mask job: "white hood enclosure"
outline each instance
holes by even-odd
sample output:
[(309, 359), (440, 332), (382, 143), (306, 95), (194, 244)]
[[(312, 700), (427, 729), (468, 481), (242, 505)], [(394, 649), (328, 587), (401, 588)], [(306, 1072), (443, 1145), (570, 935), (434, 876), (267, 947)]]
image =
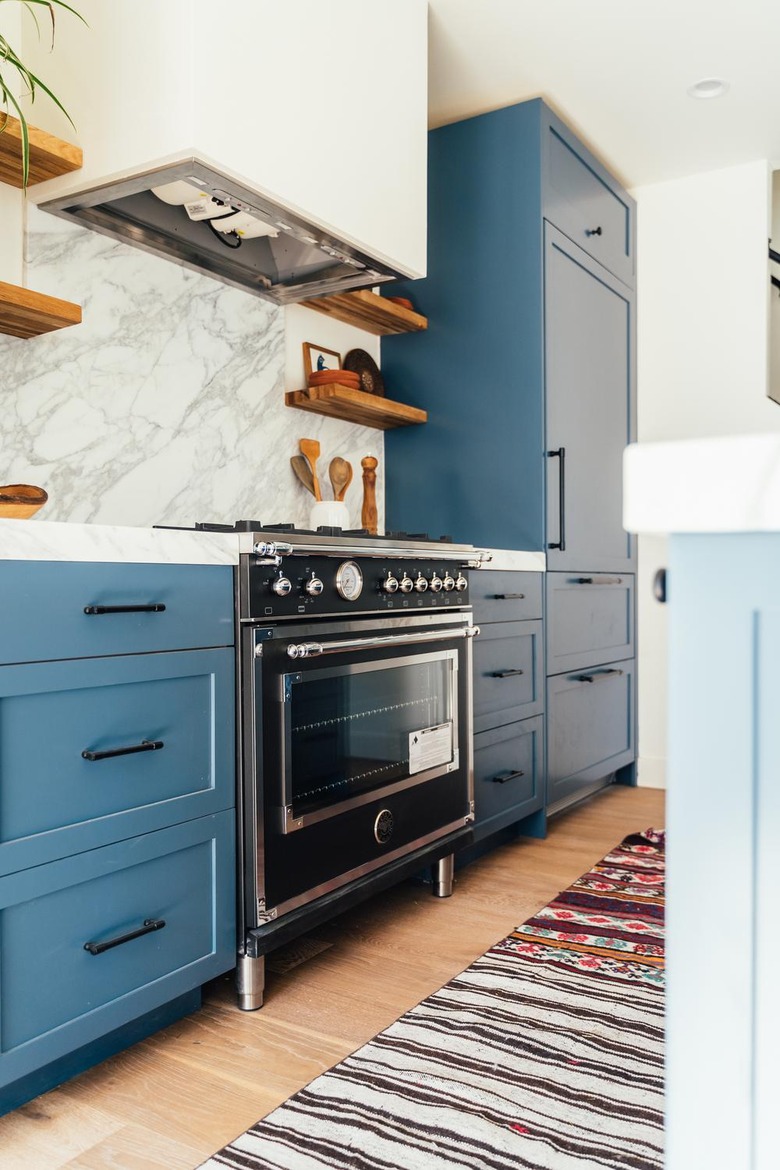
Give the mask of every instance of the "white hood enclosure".
[[(425, 0), (251, 0), (111, 0), (79, 0), (87, 28), (65, 13), (58, 17), (56, 51), (49, 55), (30, 28), (24, 49), (72, 115), (85, 156), (82, 172), (36, 186), (33, 197), (43, 208), (281, 303), (425, 273), (427, 106), (427, 5)], [(68, 138), (75, 135), (65, 119), (47, 109), (44, 128)], [(36, 125), (44, 120), (36, 106)]]

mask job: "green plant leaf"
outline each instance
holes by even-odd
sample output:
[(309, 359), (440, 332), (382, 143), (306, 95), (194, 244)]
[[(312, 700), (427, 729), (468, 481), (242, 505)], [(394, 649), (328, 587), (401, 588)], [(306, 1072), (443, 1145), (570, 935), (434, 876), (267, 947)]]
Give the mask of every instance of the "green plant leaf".
[[(10, 109), (14, 110), (19, 119), (22, 153), (23, 189), (28, 188), (30, 155), (28, 122), (7, 77), (7, 69), (15, 69), (19, 80), (26, 90), (32, 104), (39, 89), (55, 104), (75, 129), (73, 120), (63, 104), (45, 83), (24, 64), (5, 37), (0, 36), (0, 104), (3, 110), (0, 134), (7, 129)], [(63, 0), (10, 0), (25, 7), (34, 20), (39, 37), (41, 32), (35, 9), (44, 6), (51, 21), (52, 35), (52, 49), (54, 44), (56, 8), (62, 9), (77, 17), (84, 25), (88, 24), (80, 13)], [(0, 0), (4, 4), (9, 0)]]

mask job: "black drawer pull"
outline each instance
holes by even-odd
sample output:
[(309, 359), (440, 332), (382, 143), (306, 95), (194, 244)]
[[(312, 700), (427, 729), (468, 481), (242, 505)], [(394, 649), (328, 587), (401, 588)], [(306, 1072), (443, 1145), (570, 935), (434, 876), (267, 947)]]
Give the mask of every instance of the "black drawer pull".
[(566, 550), (565, 533), (565, 447), (546, 451), (547, 458), (559, 458), (559, 541), (546, 544), (548, 549), (557, 549), (562, 552)]
[(516, 599), (518, 600), (525, 599), (526, 595), (523, 593), (499, 593), (492, 595), (492, 600), (512, 600)]
[(526, 672), (522, 669), (510, 669), (502, 671), (497, 671), (492, 673), (491, 677), (501, 679), (523, 675)]
[(97, 605), (92, 605), (84, 607), (84, 614), (89, 615), (115, 614), (122, 613), (160, 613), (166, 611), (166, 605), (159, 603), (152, 603), (150, 604), (109, 606)]
[(522, 778), (525, 774), (525, 772), (521, 770), (510, 771), (497, 774), (491, 779), (496, 783), (503, 784), (515, 779)]
[(100, 751), (85, 750), (81, 752), (82, 758), (91, 762), (126, 755), (159, 750), (164, 747), (164, 741), (159, 740), (151, 741), (144, 740), (139, 744), (126, 747), (117, 748)]
[(607, 679), (611, 676), (620, 676), (624, 674), (624, 670), (613, 668), (590, 674), (576, 675), (574, 681), (590, 683), (598, 682), (603, 679)]
[(667, 603), (667, 569), (661, 568), (656, 571), (653, 582), (653, 595), (656, 601), (662, 604)]
[(602, 235), (602, 226), (598, 226), (594, 229), (586, 229), (585, 233), (587, 237), (598, 236)]
[(618, 585), (622, 584), (622, 577), (580, 577), (573, 579), (572, 584), (605, 585)]
[(93, 955), (98, 955), (106, 951), (149, 933), (163, 929), (166, 925), (165, 920), (155, 919), (145, 919), (142, 927), (135, 930), (100, 943), (88, 942), (84, 944), (84, 949)]

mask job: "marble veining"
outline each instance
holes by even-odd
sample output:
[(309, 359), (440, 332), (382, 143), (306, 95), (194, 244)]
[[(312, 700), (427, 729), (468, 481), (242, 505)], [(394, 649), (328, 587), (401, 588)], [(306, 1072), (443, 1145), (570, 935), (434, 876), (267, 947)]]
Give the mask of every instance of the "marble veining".
[(91, 562), (217, 565), (238, 564), (239, 537), (235, 535), (180, 531), (168, 531), (160, 529), (28, 520), (0, 519), (0, 560), (84, 561)]
[(31, 288), (83, 303), (84, 324), (26, 341), (0, 336), (0, 397), (3, 403), (1, 483), (27, 482), (45, 487), (50, 497), (38, 519), (119, 525), (190, 524), (197, 520), (229, 522), (242, 517), (307, 525), (312, 498), (295, 480), (288, 461), (303, 434), (321, 440), (323, 474), (332, 455), (342, 455), (354, 463), (355, 477), (347, 497), (352, 523), (359, 524), (361, 502), (360, 457), (381, 444), (377, 431), (292, 410), (284, 406), (284, 309), (76, 225), (56, 219), (31, 205), (28, 210), (26, 282)]

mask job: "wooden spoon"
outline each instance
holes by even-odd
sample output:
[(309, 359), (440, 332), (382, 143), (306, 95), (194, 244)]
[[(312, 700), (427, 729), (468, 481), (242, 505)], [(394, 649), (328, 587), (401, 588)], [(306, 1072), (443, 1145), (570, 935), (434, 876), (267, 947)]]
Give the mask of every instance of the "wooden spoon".
[(293, 470), (296, 476), (306, 489), (314, 496), (314, 484), (312, 470), (306, 458), (302, 454), (291, 456), (290, 461)]
[(329, 467), (329, 474), (334, 494), (334, 500), (339, 501), (343, 501), (347, 490), (352, 480), (353, 474), (352, 466), (348, 461), (341, 457), (334, 457), (331, 461)]
[(320, 443), (316, 440), (303, 438), (299, 440), (299, 449), (301, 453), (307, 460), (311, 469), (313, 484), (313, 493), (317, 501), (321, 501), (322, 497), (316, 469), (316, 464), (320, 454)]

